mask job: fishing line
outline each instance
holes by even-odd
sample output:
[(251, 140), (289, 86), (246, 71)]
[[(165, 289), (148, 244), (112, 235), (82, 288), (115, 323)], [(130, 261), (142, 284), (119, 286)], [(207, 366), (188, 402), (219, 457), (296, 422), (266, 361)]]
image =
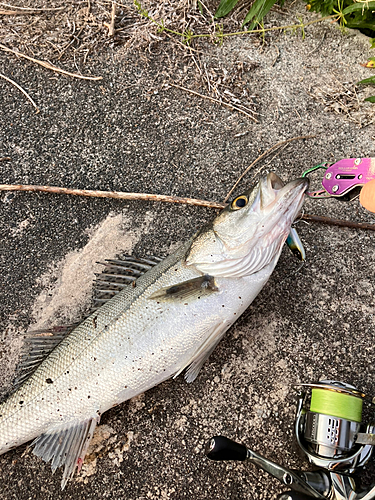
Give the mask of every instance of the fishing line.
[(318, 389), (312, 389), (310, 409), (311, 412), (328, 415), (360, 423), (362, 420), (362, 406), (363, 402), (362, 398), (336, 391), (324, 389)]

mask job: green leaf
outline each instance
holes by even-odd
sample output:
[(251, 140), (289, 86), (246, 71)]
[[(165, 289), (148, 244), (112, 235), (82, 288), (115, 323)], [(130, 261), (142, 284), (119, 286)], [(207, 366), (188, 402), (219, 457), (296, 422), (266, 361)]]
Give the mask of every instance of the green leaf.
[(238, 0), (221, 0), (221, 1), (217, 10), (215, 13), (214, 17), (217, 18), (223, 17), (229, 13), (235, 6), (237, 4)]
[(375, 75), (371, 77), (360, 81), (356, 83), (359, 84), (370, 84), (375, 85)]
[(351, 13), (355, 11), (362, 11), (371, 10), (375, 9), (375, 1), (371, 1), (367, 3), (361, 2), (350, 5), (343, 10), (343, 14), (345, 15)]
[(373, 103), (375, 103), (375, 96), (371, 96), (371, 97), (366, 98), (363, 100)]
[(371, 43), (370, 49), (374, 49), (375, 47), (375, 38), (371, 38), (373, 39), (370, 39), (370, 45)]
[(261, 22), (264, 17), (270, 10), (277, 0), (255, 0), (250, 10), (246, 16), (244, 22), (243, 20), (242, 27), (250, 22), (251, 22), (248, 28), (250, 30), (254, 29), (255, 26)]
[(375, 22), (373, 23), (367, 23), (363, 21), (359, 22), (350, 22), (349, 19), (346, 25), (347, 28), (356, 29), (364, 29), (375, 30)]

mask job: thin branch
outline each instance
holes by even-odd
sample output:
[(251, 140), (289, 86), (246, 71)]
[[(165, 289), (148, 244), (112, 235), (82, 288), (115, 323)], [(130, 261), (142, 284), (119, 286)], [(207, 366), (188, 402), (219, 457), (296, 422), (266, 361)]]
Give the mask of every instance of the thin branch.
[(104, 23), (104, 27), (105, 26), (108, 28), (109, 32), (110, 33), (108, 33), (110, 37), (113, 37), (115, 33), (115, 26), (116, 8), (116, 3), (114, 2), (112, 2), (111, 21), (110, 23)]
[(58, 11), (63, 10), (67, 7), (65, 6), (64, 6), (56, 8), (31, 8), (15, 6), (0, 2), (0, 6), (1, 5), (8, 8), (17, 10), (18, 12), (19, 10), (28, 11), (25, 13), (30, 13), (30, 11), (35, 12), (54, 11)]
[(50, 70), (57, 72), (76, 78), (88, 80), (101, 80), (102, 78), (101, 76), (97, 77), (85, 76), (74, 73), (68, 72), (53, 65), (45, 61), (38, 60), (17, 51), (15, 51), (1, 44), (0, 45), (0, 49), (5, 51), (10, 52), (18, 56), (26, 59), (36, 63)]
[(172, 86), (180, 89), (200, 97), (206, 99), (210, 100), (217, 103), (227, 107), (231, 109), (241, 113), (245, 115), (258, 124), (258, 120), (254, 117), (248, 113), (237, 107), (233, 105), (205, 95), (199, 93), (189, 89), (169, 82), (168, 84)]
[(306, 136), (302, 136), (294, 137), (284, 141), (279, 142), (266, 151), (255, 160), (247, 168), (240, 176), (230, 190), (223, 201), (226, 202), (239, 183), (252, 167), (262, 159), (267, 156), (271, 153), (276, 149), (293, 141), (317, 137), (314, 135), (308, 135)]
[(350, 228), (359, 229), (363, 229), (375, 231), (375, 224), (368, 223), (356, 222), (322, 216), (318, 216), (309, 214), (298, 214), (298, 218), (302, 220), (321, 223), (331, 225)]
[[(44, 10), (36, 9), (24, 9), (20, 10), (20, 8), (17, 8), (17, 10), (6, 10), (0, 9), (0, 15), (30, 15), (43, 13)], [(65, 8), (66, 7), (61, 8), (57, 10), (61, 10)]]
[(25, 185), (8, 185), (4, 184), (0, 186), (0, 191), (23, 191), (42, 192), (58, 194), (65, 194), (89, 197), (108, 198), (127, 200), (157, 201), (206, 207), (220, 209), (224, 208), (226, 204), (218, 202), (213, 202), (204, 200), (172, 196), (143, 193), (132, 193), (113, 191), (102, 191), (75, 189), (51, 186)]
[[(51, 186), (25, 185), (10, 185), (4, 184), (0, 186), (0, 191), (20, 191), (43, 192), (57, 194), (62, 194), (75, 195), (87, 197), (112, 198), (126, 200), (134, 200), (151, 201), (172, 203), (190, 205), (216, 209), (222, 209), (226, 207), (226, 203), (217, 202), (198, 199), (143, 193), (134, 193), (111, 191), (101, 191), (74, 189)], [(360, 223), (344, 220), (308, 214), (299, 213), (297, 219), (343, 227), (358, 229), (363, 229), (375, 231), (375, 224), (365, 223)]]
[(7, 81), (13, 85), (24, 94), (34, 107), (35, 108), (37, 113), (41, 112), (40, 111), (33, 99), (32, 99), (22, 87), (12, 80), (4, 75), (0, 73), (0, 77)]

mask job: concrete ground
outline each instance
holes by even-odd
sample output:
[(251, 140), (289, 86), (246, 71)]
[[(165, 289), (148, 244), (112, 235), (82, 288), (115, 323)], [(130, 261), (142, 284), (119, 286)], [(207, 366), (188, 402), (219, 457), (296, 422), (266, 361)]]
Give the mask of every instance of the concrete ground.
[[(372, 74), (359, 64), (371, 56), (369, 40), (356, 32), (344, 33), (326, 21), (306, 28), (306, 39), (291, 31), (273, 34), (264, 45), (256, 38), (230, 38), (221, 46), (205, 44), (201, 60), (212, 67), (230, 69), (237, 64), (249, 63), (236, 84), (250, 93), (259, 116), (257, 124), (244, 115), (169, 85), (186, 74), (184, 49), (176, 55), (168, 38), (143, 52), (116, 48), (88, 59), (86, 71), (104, 76), (102, 81), (88, 82), (59, 75), (0, 51), (0, 73), (6, 74), (28, 90), (41, 109), (39, 115), (16, 89), (0, 78), (0, 160), (0, 183), (40, 184), (92, 189), (161, 193), (221, 201), (239, 175), (255, 158), (278, 141), (312, 133), (316, 138), (293, 142), (269, 163), (258, 164), (240, 185), (238, 194), (261, 165), (289, 181), (323, 160), (333, 161), (348, 157), (375, 156), (374, 105), (362, 101), (372, 89), (354, 87), (355, 82)], [(189, 385), (179, 376), (104, 414), (93, 448), (80, 474), (60, 492), (61, 470), (52, 475), (50, 466), (33, 456), (25, 445), (0, 457), (0, 492), (3, 500), (50, 499), (215, 499), (268, 500), (283, 489), (276, 481), (247, 463), (210, 463), (203, 454), (204, 444), (214, 434), (226, 435), (291, 468), (308, 467), (303, 457), (298, 453), (293, 434), (295, 399), (291, 384), (328, 378), (346, 381), (374, 396), (375, 315), (374, 232), (300, 222), (297, 226), (308, 256), (304, 267), (285, 249), (268, 285), (220, 343), (194, 383)], [(83, 198), (59, 195), (14, 192), (0, 194), (0, 370), (3, 389), (9, 386), (26, 329), (76, 321), (89, 309), (93, 275), (101, 269), (97, 262), (122, 252), (165, 256), (214, 215), (213, 210), (168, 204)], [(357, 221), (375, 222), (374, 215), (365, 211), (356, 200), (351, 202), (307, 200), (306, 212)], [(296, 2), (277, 22), (286, 25), (304, 12), (304, 4)], [(311, 178), (319, 187), (319, 175)], [(370, 467), (368, 481), (375, 479)]]

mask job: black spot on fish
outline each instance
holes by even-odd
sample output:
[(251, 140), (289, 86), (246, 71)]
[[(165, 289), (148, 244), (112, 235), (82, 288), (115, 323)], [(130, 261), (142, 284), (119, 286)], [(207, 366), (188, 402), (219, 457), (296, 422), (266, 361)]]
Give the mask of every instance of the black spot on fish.
[(93, 319), (93, 325), (96, 330), (97, 327), (97, 317), (96, 315)]
[(47, 378), (46, 381), (46, 383), (51, 384), (53, 383), (53, 380), (51, 378)]
[(24, 402), (25, 401), (19, 401), (19, 403), (21, 406)]
[(90, 397), (92, 396), (88, 395), (88, 399), (90, 399)]

